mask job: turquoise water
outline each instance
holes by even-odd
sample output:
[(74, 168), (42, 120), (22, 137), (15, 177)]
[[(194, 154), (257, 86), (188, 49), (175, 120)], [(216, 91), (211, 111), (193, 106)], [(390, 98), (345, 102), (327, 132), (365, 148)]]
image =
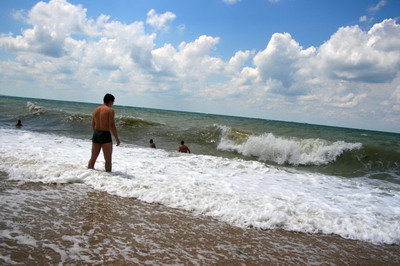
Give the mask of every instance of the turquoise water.
[[(118, 132), (123, 144), (131, 144), (147, 148), (149, 140), (153, 138), (158, 148), (169, 151), (176, 150), (180, 141), (184, 140), (193, 153), (229, 158), (238, 158), (263, 162), (268, 165), (345, 177), (364, 177), (385, 180), (391, 182), (400, 183), (400, 134), (286, 122), (206, 114), (140, 108), (115, 105)], [(13, 127), (17, 120), (22, 120), (23, 128), (31, 131), (63, 135), (81, 139), (89, 139), (91, 135), (91, 112), (98, 104), (58, 101), (0, 96), (0, 127), (5, 128)]]

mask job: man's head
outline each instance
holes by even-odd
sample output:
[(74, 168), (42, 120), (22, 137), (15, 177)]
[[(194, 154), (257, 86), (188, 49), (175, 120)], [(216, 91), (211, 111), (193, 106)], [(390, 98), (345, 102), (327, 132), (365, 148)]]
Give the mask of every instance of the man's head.
[(113, 102), (115, 101), (115, 97), (111, 94), (107, 93), (104, 97), (103, 101), (104, 103), (105, 104), (109, 104), (107, 103)]

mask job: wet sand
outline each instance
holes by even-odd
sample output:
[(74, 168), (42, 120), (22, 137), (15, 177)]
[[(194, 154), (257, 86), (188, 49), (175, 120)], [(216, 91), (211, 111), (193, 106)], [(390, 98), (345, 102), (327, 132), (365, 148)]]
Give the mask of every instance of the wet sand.
[(63, 185), (35, 183), (24, 183), (7, 180), (5, 173), (0, 173), (0, 264), (46, 265), (65, 264), (113, 265), (172, 264), (195, 265), (289, 265), (400, 265), (400, 246), (392, 245), (375, 245), (359, 241), (348, 240), (334, 235), (308, 234), (275, 230), (259, 230), (252, 228), (238, 228), (211, 218), (157, 204), (149, 204), (133, 198), (124, 198), (93, 190), (82, 184), (67, 184)]

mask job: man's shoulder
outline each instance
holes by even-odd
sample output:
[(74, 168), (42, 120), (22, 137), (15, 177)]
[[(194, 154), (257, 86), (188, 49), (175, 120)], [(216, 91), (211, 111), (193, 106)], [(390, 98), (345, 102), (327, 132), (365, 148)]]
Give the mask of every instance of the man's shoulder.
[(101, 105), (97, 107), (97, 109), (96, 107), (94, 111), (99, 110), (105, 111), (108, 112), (112, 112), (113, 110), (112, 108), (105, 105)]

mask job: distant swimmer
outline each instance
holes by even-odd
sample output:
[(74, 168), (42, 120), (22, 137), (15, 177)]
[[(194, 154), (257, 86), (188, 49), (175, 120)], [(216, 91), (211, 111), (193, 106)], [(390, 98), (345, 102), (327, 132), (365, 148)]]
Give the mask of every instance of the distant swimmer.
[(17, 124), (15, 126), (19, 128), (20, 127), (22, 127), (22, 123), (21, 120), (18, 120)]
[(184, 146), (184, 141), (181, 141), (181, 143), (178, 149), (178, 152), (187, 153), (191, 153), (190, 149), (185, 145)]
[(93, 111), (92, 126), (94, 132), (92, 140), (92, 150), (91, 157), (88, 164), (88, 168), (93, 169), (98, 156), (101, 150), (103, 150), (105, 161), (105, 170), (110, 173), (112, 169), (112, 152), (113, 150), (111, 133), (113, 134), (118, 146), (120, 145), (120, 141), (118, 135), (115, 124), (115, 111), (110, 107), (114, 104), (115, 98), (112, 94), (106, 94), (103, 100), (104, 104), (98, 107)]
[(149, 147), (154, 148), (156, 148), (156, 146), (154, 142), (153, 143), (153, 139), (150, 139), (150, 142)]

